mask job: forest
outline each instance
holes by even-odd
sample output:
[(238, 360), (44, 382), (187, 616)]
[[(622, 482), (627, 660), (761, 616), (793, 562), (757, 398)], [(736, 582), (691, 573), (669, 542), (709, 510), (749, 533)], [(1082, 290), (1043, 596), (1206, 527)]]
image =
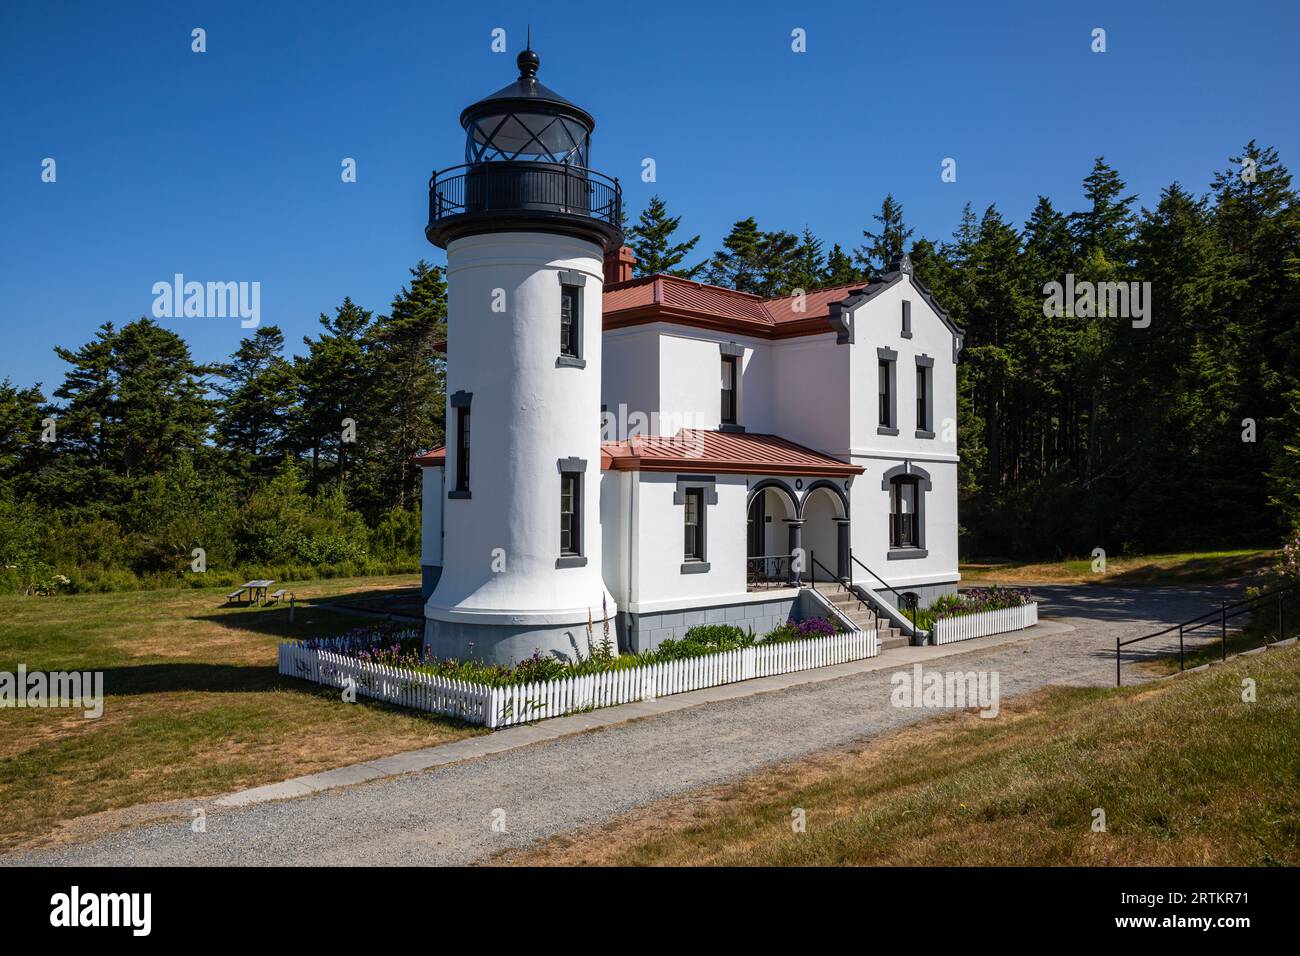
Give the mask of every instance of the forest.
[[(1062, 205), (1039, 195), (1024, 225), (1009, 222), (997, 207), (965, 209), (949, 238), (915, 236), (901, 204), (888, 194), (855, 248), (827, 247), (812, 228), (766, 231), (750, 216), (737, 220), (716, 251), (706, 255), (659, 195), (624, 226), (640, 275), (667, 272), (766, 296), (864, 282), (906, 250), (920, 278), (967, 334), (958, 374), (962, 556), (1040, 559), (1085, 554), (1099, 546), (1114, 554), (1240, 546), (1274, 546), (1300, 523), (1300, 204), (1277, 151), (1252, 142), (1210, 175), (1203, 191), (1174, 182), (1143, 204), (1101, 157), (1083, 182), (1080, 201)], [(443, 442), (446, 292), (442, 270), (421, 260), (382, 315), (347, 299), (320, 316), (318, 331), (291, 350), (277, 325), (259, 326), (224, 363), (200, 364), (181, 335), (149, 318), (101, 325), (92, 341), (55, 349), (67, 368), (57, 386), (0, 381), (0, 589), (42, 593), (224, 583), (255, 572), (282, 579), (416, 570), (419, 550), (419, 474), (411, 456)], [(1145, 322), (1095, 309), (1052, 308), (1052, 284), (1135, 283), (1145, 291)]]

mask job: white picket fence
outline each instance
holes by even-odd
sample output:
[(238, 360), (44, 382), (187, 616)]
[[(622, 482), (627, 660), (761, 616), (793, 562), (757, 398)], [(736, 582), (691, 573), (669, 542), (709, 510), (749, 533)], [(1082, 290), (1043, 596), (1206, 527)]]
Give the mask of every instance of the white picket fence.
[(1021, 606), (966, 614), (942, 619), (936, 622), (933, 629), (935, 643), (940, 645), (1027, 628), (1038, 623), (1038, 602), (1031, 602)]
[(354, 657), (327, 650), (305, 648), (295, 641), (279, 645), (279, 671), (283, 674), (341, 688), (351, 681), (357, 695), (463, 719), (469, 722), (496, 728), (597, 708), (645, 700), (750, 679), (805, 670), (873, 657), (880, 653), (877, 631), (869, 630), (769, 645), (758, 645), (720, 653), (543, 682), (494, 687), (393, 667), (363, 662)]

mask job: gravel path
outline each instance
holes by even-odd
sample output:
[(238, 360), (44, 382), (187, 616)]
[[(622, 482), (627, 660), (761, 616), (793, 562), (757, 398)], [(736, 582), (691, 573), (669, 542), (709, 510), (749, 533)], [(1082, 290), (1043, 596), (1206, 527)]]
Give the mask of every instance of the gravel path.
[[(742, 776), (766, 764), (846, 744), (929, 716), (925, 710), (893, 708), (889, 703), (891, 669), (706, 705), (431, 770), (287, 801), (227, 810), (208, 807), (206, 833), (193, 834), (188, 819), (116, 833), (91, 843), (2, 858), (0, 863), (95, 865), (465, 864), (549, 835), (591, 825), (663, 797)], [(979, 649), (934, 663), (942, 670), (997, 670), (1004, 698), (1047, 684), (1114, 685), (1114, 637), (1132, 637), (1205, 611), (1227, 593), (1219, 588), (1142, 589), (1095, 586), (1037, 586), (1041, 614), (1074, 625), (1075, 631)], [(1125, 669), (1126, 684), (1142, 679), (1132, 667)], [(1176, 638), (1144, 653), (1177, 646)]]

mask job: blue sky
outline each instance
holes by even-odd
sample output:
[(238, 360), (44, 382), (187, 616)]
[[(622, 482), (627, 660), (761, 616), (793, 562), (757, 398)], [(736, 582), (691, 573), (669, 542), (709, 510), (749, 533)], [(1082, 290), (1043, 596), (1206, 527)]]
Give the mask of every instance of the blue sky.
[[(346, 295), (382, 313), (418, 258), (441, 264), (444, 256), (423, 238), (429, 172), (462, 162), (461, 108), (511, 81), (527, 23), (542, 61), (539, 79), (596, 115), (592, 165), (621, 179), (633, 214), (657, 190), (710, 252), (736, 219), (753, 214), (763, 228), (803, 229), (851, 248), (888, 190), (901, 200), (917, 236), (947, 237), (967, 200), (980, 209), (992, 202), (1021, 223), (1040, 192), (1073, 209), (1094, 157), (1103, 153), (1148, 205), (1171, 180), (1200, 191), (1250, 137), (1277, 147), (1290, 168), (1300, 167), (1295, 67), (1300, 5), (1293, 3), (1063, 3), (618, 3), (55, 3), (0, 8), (0, 334), (0, 377), (53, 389), (65, 369), (52, 347), (80, 345), (105, 320), (123, 324), (151, 311), (151, 285), (181, 271), (188, 279), (260, 281), (262, 322), (280, 324), (292, 348)], [(236, 319), (166, 319), (204, 361), (233, 352), (243, 332)], [(507, 29), (508, 55), (491, 52), (491, 30)], [(207, 30), (208, 53), (191, 53), (190, 30)], [(340, 182), (342, 158), (357, 159), (358, 182)], [(43, 158), (57, 160), (57, 183), (40, 182)], [(1094, 27), (1107, 30), (1107, 52), (1089, 50)], [(939, 180), (945, 157), (957, 159), (957, 182)], [(656, 160), (657, 183), (639, 179), (644, 157)], [(790, 50), (794, 28), (807, 30), (807, 53)]]

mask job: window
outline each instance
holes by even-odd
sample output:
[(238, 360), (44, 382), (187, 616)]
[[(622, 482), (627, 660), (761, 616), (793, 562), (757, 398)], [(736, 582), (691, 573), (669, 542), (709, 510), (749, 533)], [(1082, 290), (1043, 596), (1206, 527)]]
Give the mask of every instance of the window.
[(912, 338), (911, 315), (911, 303), (907, 300), (902, 300), (901, 330), (900, 334), (902, 338)]
[(685, 515), (684, 557), (686, 561), (704, 561), (704, 488), (687, 488), (684, 496)]
[(928, 404), (928, 377), (929, 369), (923, 366), (918, 366), (916, 370), (916, 427), (919, 432), (926, 432), (930, 430)]
[(561, 475), (560, 540), (560, 551), (562, 556), (576, 556), (582, 554), (581, 537), (581, 473), (566, 473)]
[(890, 486), (891, 503), (890, 526), (890, 548), (919, 548), (918, 481), (913, 477), (899, 477), (892, 480)]
[(890, 387), (892, 374), (892, 363), (887, 360), (881, 359), (878, 366), (879, 394), (879, 427), (884, 428), (892, 428), (892, 400)]
[(468, 405), (456, 408), (457, 438), (456, 473), (456, 492), (468, 493), (469, 489), (470, 461), (470, 409)]
[(738, 360), (736, 356), (723, 355), (721, 361), (721, 423), (735, 425), (737, 420), (737, 380)]
[(561, 333), (560, 354), (565, 357), (574, 358), (580, 357), (581, 334), (580, 329), (580, 287), (573, 285), (563, 284), (561, 288)]

